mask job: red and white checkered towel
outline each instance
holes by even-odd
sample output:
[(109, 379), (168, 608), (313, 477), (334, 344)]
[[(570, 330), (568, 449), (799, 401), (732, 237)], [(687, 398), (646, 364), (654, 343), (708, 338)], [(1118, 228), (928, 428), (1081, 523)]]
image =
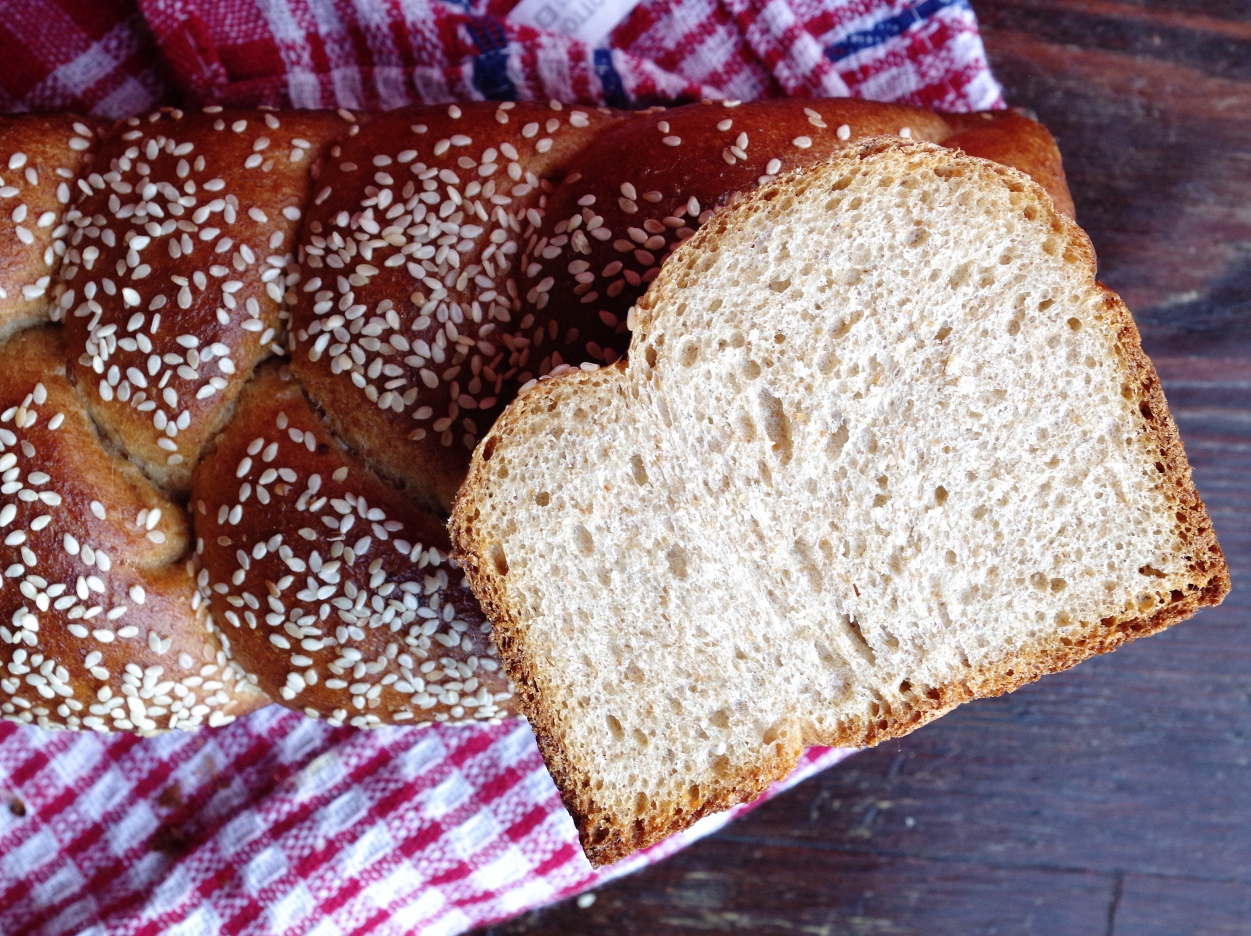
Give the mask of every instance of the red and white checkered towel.
[[(574, 894), (666, 856), (744, 811), (730, 810), (602, 872), (589, 868), (525, 722), (457, 728), (338, 730), (275, 706), (221, 729), (151, 738), (53, 733), (0, 721), (0, 936), (35, 934), (395, 933), (454, 934)], [(856, 96), (958, 111), (1002, 106), (967, 0), (642, 0), (597, 48), (509, 21), (509, 0), (0, 0), (0, 111), (75, 109), (118, 118), (169, 102), (375, 109), (455, 99), (545, 99), (626, 107), (711, 97)], [(773, 795), (850, 752), (811, 748), (795, 773), (765, 795)]]

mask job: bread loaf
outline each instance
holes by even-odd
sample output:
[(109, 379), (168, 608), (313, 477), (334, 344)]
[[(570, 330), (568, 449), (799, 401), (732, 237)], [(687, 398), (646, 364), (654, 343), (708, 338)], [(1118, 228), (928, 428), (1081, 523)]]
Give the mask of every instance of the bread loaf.
[(666, 263), (630, 315), (629, 356), (603, 368), (585, 365), (521, 393), (478, 447), (451, 519), (452, 541), (488, 616), (520, 701), (593, 864), (613, 862), (715, 810), (751, 799), (790, 770), (806, 745), (864, 746), (904, 734), (969, 699), (1003, 692), (1169, 625), (1223, 599), (1228, 572), (1154, 372), (1123, 302), (1095, 281), (1091, 243), (1043, 190), (1020, 172), (932, 145), (893, 138), (865, 140), (807, 169), (780, 175), (711, 217)]
[[(478, 439), (522, 383), (621, 347), (624, 323), (587, 298), (573, 254), (629, 233), (625, 216), (585, 214), (587, 186), (619, 193), (621, 160), (660, 147), (645, 173), (668, 195), (630, 216), (648, 230), (689, 205), (688, 182), (709, 207), (770, 175), (765, 144), (811, 134), (811, 146), (791, 145), (786, 167), (811, 162), (874, 131), (946, 141), (981, 133), (1001, 157), (1063, 187), (1058, 154), (1045, 129), (1007, 114), (947, 118), (912, 108), (851, 102), (699, 106), (666, 112), (686, 138), (680, 147), (654, 140), (662, 111), (631, 114), (550, 104), (480, 103), (407, 109), (374, 118), (338, 113), (166, 109), (110, 127), (71, 115), (0, 118), (0, 235), (0, 320), (3, 409), (0, 567), (8, 571), (0, 609), (0, 716), (52, 727), (151, 731), (224, 722), (270, 698), (314, 716), (352, 725), (498, 719), (513, 712), (509, 684), (495, 662), (487, 622), (464, 585), (436, 511), (450, 503)], [(733, 173), (725, 157), (723, 113), (752, 132)], [(644, 267), (614, 298), (628, 305), (651, 277)], [(674, 245), (698, 227), (702, 210), (679, 226)], [(288, 370), (266, 359), (290, 354)]]

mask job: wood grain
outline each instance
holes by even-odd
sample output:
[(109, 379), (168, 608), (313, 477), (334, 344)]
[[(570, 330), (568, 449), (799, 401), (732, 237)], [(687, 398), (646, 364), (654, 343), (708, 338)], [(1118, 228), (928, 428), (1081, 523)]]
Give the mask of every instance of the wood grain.
[(1080, 221), (1098, 249), (1101, 279), (1127, 299), (1158, 368), (1197, 480), (1232, 568), (1234, 591), (1224, 605), (1187, 623), (1004, 697), (973, 703), (904, 739), (855, 756), (662, 864), (606, 886), (586, 910), (569, 901), (486, 931), (494, 935), (559, 933), (1084, 934), (1095, 936), (1228, 936), (1251, 932), (1251, 329), (1251, 1), (1233, 0), (972, 0), (995, 71), (1011, 103), (1032, 108), (1059, 139)]

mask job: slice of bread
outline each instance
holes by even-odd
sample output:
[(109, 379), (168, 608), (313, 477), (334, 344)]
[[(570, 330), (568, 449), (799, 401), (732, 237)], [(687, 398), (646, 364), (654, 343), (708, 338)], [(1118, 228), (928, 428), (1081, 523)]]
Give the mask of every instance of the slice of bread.
[(1094, 280), (1094, 253), (1083, 231), (1056, 211), (1045, 191), (1015, 170), (925, 144), (876, 139), (758, 189), (721, 212), (671, 258), (633, 313), (629, 362), (543, 381), (512, 404), (478, 448), (450, 524), (460, 559), (489, 615), (509, 674), (593, 864), (612, 862), (714, 811), (752, 798), (791, 768), (805, 745), (866, 745), (903, 734), (971, 698), (998, 694), (1181, 620), (1228, 591), (1228, 573), (1154, 372), (1123, 302)]

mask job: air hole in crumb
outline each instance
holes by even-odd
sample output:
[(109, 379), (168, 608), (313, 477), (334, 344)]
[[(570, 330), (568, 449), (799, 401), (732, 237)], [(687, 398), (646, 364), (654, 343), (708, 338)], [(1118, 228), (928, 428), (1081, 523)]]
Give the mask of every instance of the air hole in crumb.
[(935, 340), (941, 341), (947, 338), (950, 334), (952, 330), (952, 327), (948, 325), (943, 325), (938, 331), (935, 336)]
[(649, 367), (655, 367), (657, 358), (657, 354), (655, 346), (649, 344), (645, 349), (644, 356)]
[(538, 506), (543, 507), (550, 505), (551, 498), (549, 492), (541, 491), (535, 497), (535, 502)]
[(649, 803), (649, 798), (645, 792), (639, 792), (637, 795), (635, 805), (635, 810), (637, 815), (643, 815), (647, 810)]
[(759, 377), (761, 373), (761, 366), (753, 360), (749, 359), (743, 364), (743, 374), (748, 380), (753, 380)]
[(958, 558), (954, 550), (947, 550), (944, 559), (947, 566), (954, 566), (957, 564)]
[(1040, 572), (1036, 572), (1030, 576), (1031, 585), (1036, 589), (1043, 592), (1048, 586), (1048, 579), (1046, 575)]
[(1051, 299), (1046, 299), (1039, 302), (1038, 307), (1038, 311), (1045, 311), (1053, 305), (1055, 300)]
[(912, 687), (910, 681), (905, 680), (900, 683), (899, 690), (900, 694), (905, 694), (911, 691)]
[(1020, 322), (1016, 319), (1012, 319), (1007, 326), (1007, 331), (1010, 336), (1016, 336), (1020, 331)]
[(787, 279), (772, 280), (769, 284), (770, 289), (778, 293), (783, 293), (790, 287), (791, 281), (789, 278)]
[(765, 745), (769, 745), (777, 741), (782, 734), (782, 729), (781, 725), (775, 723), (767, 728), (763, 734), (762, 740)]
[(1064, 590), (1068, 584), (1063, 578), (1052, 578), (1049, 583), (1051, 592), (1056, 593)]
[(594, 540), (592, 535), (588, 529), (582, 524), (576, 524), (573, 529), (573, 533), (575, 541), (579, 549), (586, 555), (591, 555), (594, 551)]
[(711, 714), (709, 722), (713, 727), (724, 730), (731, 728), (730, 727), (729, 713), (724, 709), (720, 709)]
[(640, 486), (647, 484), (649, 480), (641, 455), (633, 454), (630, 458), (630, 466), (633, 479)]
[(1080, 330), (1082, 326), (1081, 320), (1075, 317), (1070, 317), (1067, 321), (1068, 326), (1075, 332)]
[(683, 343), (680, 354), (680, 360), (683, 366), (689, 367), (693, 365), (698, 358), (700, 349), (696, 341), (689, 339)]
[(498, 575), (502, 576), (507, 574), (509, 569), (504, 550), (501, 544), (495, 542), (490, 549), (490, 558)]
[(765, 389), (759, 396), (760, 413), (765, 433), (773, 444), (773, 451), (779, 455), (783, 463), (789, 462), (793, 449), (790, 421), (785, 414), (782, 401)]
[(1139, 403), (1139, 409), (1142, 415), (1148, 420), (1153, 420), (1153, 411), (1148, 401), (1145, 400)]
[(688, 799), (693, 803), (698, 802), (700, 797), (700, 788), (698, 784), (692, 784), (687, 790)]
[(635, 728), (632, 733), (635, 742), (641, 747), (647, 747), (651, 741), (648, 737), (641, 729)]
[(619, 720), (610, 713), (606, 717), (607, 725), (615, 740), (621, 740), (624, 736), (624, 730)]
[(497, 438), (493, 436), (487, 439), (483, 447), (483, 461), (489, 461), (495, 451), (497, 443)]
[(680, 546), (676, 545), (671, 547), (666, 556), (669, 565), (670, 571), (675, 577), (681, 580), (685, 580), (688, 576), (688, 563), (686, 551)]
[(938, 506), (943, 506), (946, 502), (948, 498), (948, 491), (941, 485), (936, 488), (934, 494), (935, 501)]
[(826, 455), (833, 459), (837, 459), (841, 454), (849, 437), (849, 429), (845, 422), (830, 436), (826, 444)]

